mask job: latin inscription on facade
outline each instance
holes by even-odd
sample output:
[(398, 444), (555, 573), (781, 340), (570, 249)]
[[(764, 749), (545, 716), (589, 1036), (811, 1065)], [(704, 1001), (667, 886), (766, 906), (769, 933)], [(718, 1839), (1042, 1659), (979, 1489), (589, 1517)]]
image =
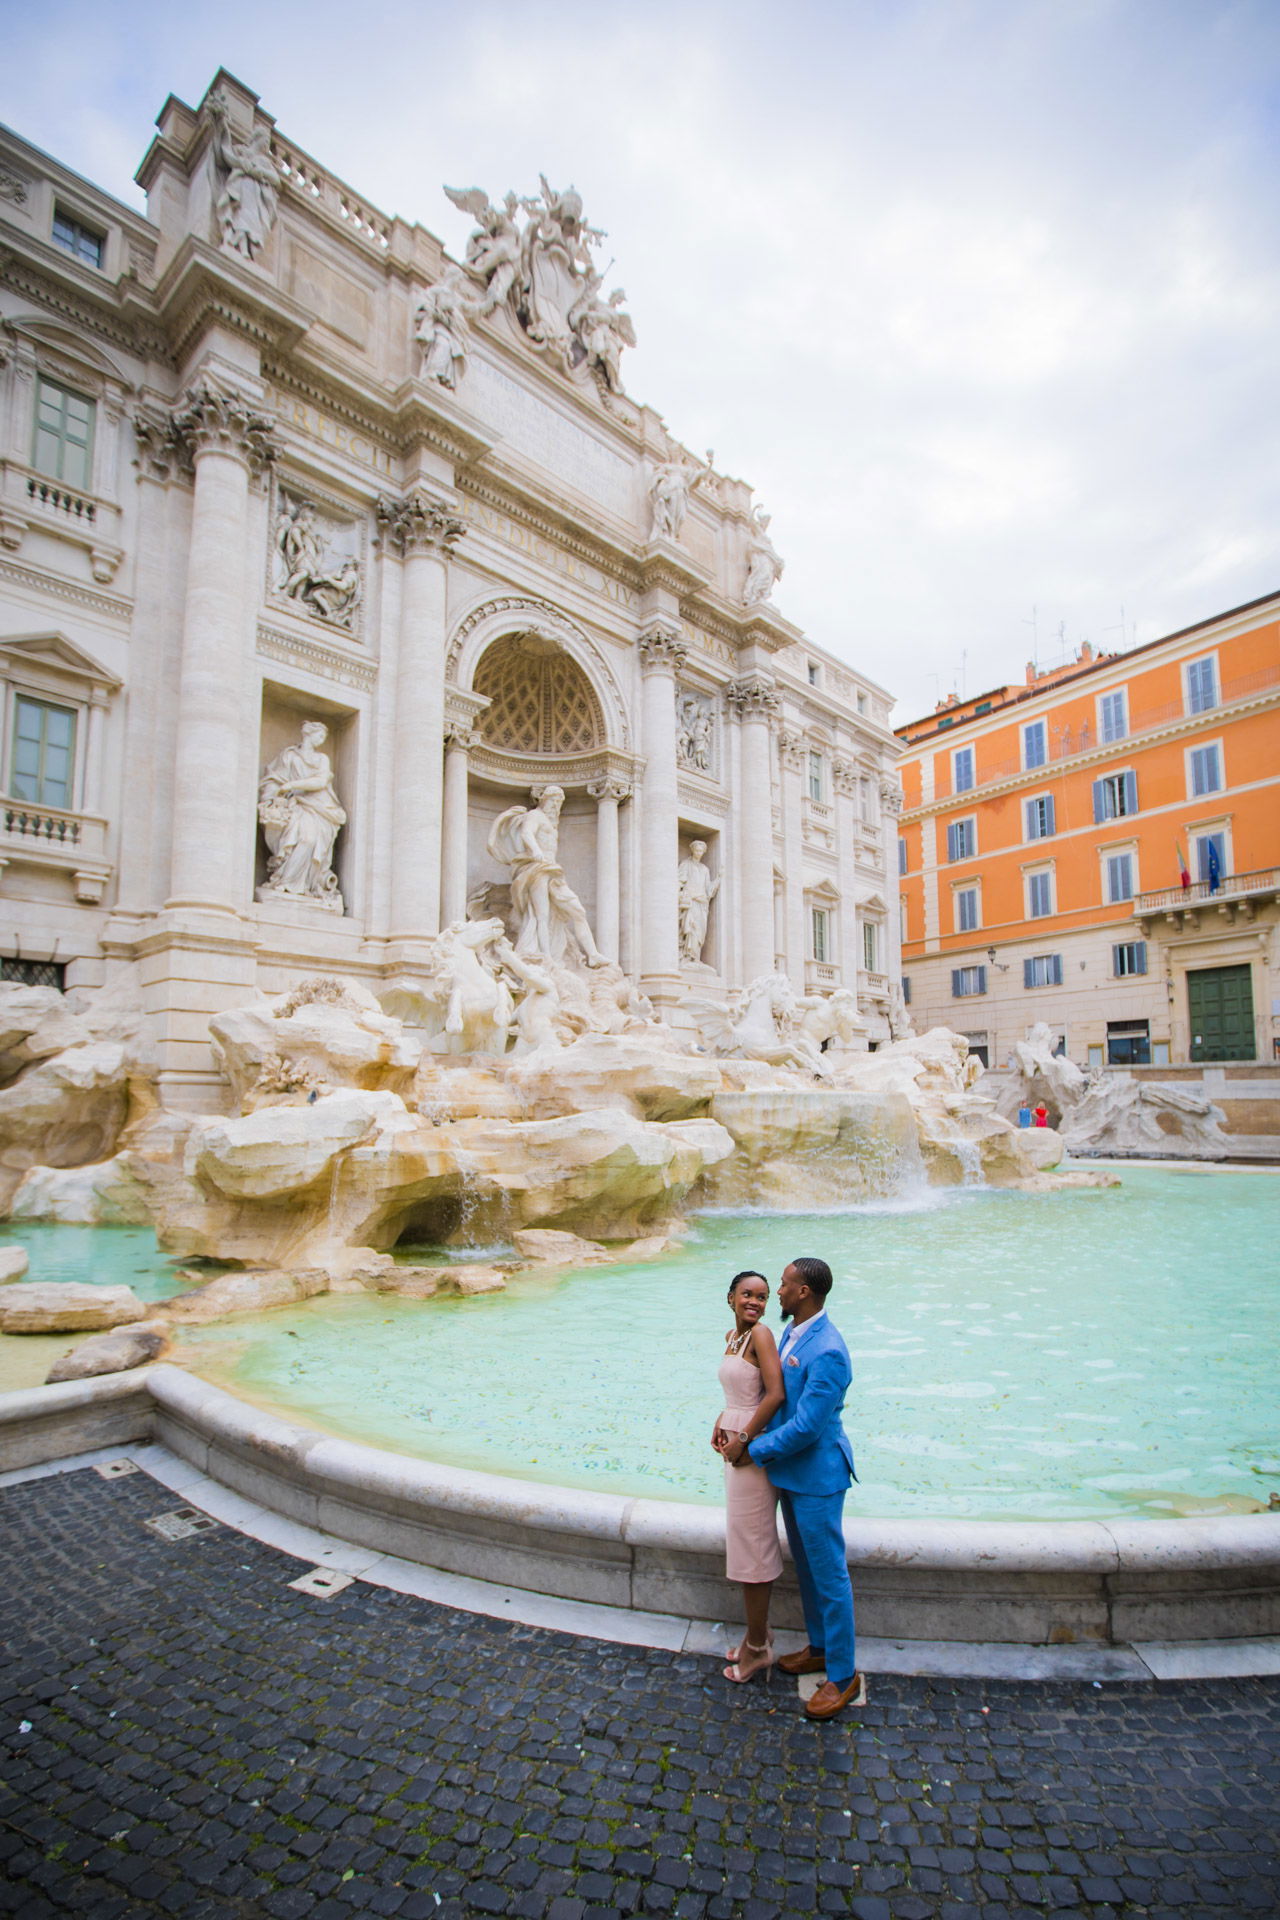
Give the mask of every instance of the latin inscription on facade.
[(471, 362), (460, 397), (485, 424), (501, 433), (518, 450), (621, 518), (630, 520), (635, 512), (631, 463), (577, 426), (496, 367), (475, 356)]
[(640, 598), (635, 591), (588, 562), (568, 552), (535, 530), (527, 527), (496, 509), (474, 500), (463, 500), (460, 511), (470, 524), (539, 561), (548, 568), (627, 609), (636, 609)]

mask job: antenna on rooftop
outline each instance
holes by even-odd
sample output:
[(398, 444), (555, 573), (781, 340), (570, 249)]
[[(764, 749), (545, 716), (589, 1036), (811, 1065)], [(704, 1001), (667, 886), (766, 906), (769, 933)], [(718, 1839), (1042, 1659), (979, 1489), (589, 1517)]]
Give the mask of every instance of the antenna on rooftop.
[(960, 691), (962, 700), (967, 697), (967, 649), (963, 649), (962, 653)]
[(1033, 636), (1032, 657), (1034, 665), (1038, 668), (1038, 607), (1033, 603), (1030, 621), (1025, 620), (1021, 623), (1031, 626)]
[[(1120, 619), (1118, 627), (1111, 627), (1103, 630), (1108, 633), (1118, 630), (1121, 636), (1120, 647), (1123, 652), (1127, 644), (1129, 627), (1126, 617), (1126, 609), (1123, 602), (1120, 607)], [(1136, 639), (1136, 620), (1133, 624), (1134, 635)]]

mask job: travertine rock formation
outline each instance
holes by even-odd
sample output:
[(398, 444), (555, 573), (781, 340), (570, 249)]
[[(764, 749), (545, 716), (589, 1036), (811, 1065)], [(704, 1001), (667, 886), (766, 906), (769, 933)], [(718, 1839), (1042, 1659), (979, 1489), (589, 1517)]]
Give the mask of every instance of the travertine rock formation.
[(98, 1286), (65, 1282), (20, 1282), (0, 1289), (0, 1332), (7, 1334), (92, 1331), (120, 1326), (145, 1319), (147, 1311), (130, 1288)]

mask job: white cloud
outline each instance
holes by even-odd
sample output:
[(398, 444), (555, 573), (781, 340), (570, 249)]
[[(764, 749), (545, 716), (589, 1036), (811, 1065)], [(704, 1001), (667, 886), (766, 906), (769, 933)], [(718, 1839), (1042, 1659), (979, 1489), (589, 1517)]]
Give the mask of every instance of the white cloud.
[(966, 665), (969, 686), (1021, 676), (1035, 603), (1042, 633), (1117, 645), (1121, 603), (1144, 640), (1280, 584), (1280, 473), (1268, 428), (1280, 407), (1275, 94), (1280, 13), (1266, 0), (812, 0), (695, 0), (581, 14), (495, 1), (381, 7), (362, 15), (328, 0), (266, 8), (233, 0), (196, 17), (148, 0), (56, 0), (9, 23), (0, 117), (124, 198), (166, 92), (197, 100), (221, 63), (258, 91), (284, 131), (385, 210), (424, 222), (460, 251), (467, 224), (443, 199), (439, 183), (533, 190), (538, 171), (577, 185), (608, 239), (641, 339), (626, 365), (630, 391), (659, 408), (677, 435), (756, 484), (788, 564), (778, 602), (819, 641), (855, 659), (919, 710)]

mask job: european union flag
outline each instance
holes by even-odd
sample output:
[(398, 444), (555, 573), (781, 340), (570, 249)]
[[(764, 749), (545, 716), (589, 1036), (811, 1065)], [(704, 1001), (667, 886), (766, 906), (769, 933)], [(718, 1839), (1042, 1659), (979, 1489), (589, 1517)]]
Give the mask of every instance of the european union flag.
[(1221, 883), (1221, 862), (1216, 841), (1210, 838), (1207, 843), (1207, 879), (1210, 896), (1219, 890)]

